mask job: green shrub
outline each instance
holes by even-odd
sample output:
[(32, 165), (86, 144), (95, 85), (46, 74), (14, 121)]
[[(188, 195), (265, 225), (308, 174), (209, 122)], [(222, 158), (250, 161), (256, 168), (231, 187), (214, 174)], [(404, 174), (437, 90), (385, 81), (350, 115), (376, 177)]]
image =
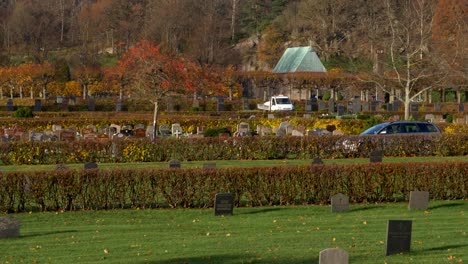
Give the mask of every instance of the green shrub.
[(28, 107), (20, 107), (13, 113), (13, 117), (20, 118), (29, 118), (34, 117), (34, 115), (32, 109)]
[(223, 127), (224, 128), (214, 128), (206, 129), (203, 133), (204, 136), (207, 137), (215, 137), (220, 135), (221, 134), (226, 133), (230, 135), (231, 135), (231, 130), (230, 132), (227, 128)]
[(415, 163), (374, 163), (343, 165), (316, 165), (205, 169), (200, 168), (162, 169), (72, 169), (60, 170), (0, 173), (0, 212), (20, 212), (38, 210), (46, 211), (67, 210), (92, 210), (122, 208), (151, 208), (165, 206), (171, 207), (200, 208), (212, 206), (215, 191), (229, 192), (234, 194), (236, 206), (295, 205), (328, 203), (331, 196), (339, 192), (347, 194), (352, 202), (394, 202), (403, 194), (407, 199), (411, 190), (427, 190), (431, 195), (431, 199), (439, 200), (454, 199), (466, 199), (468, 186), (466, 179), (468, 168), (468, 162), (417, 162)]

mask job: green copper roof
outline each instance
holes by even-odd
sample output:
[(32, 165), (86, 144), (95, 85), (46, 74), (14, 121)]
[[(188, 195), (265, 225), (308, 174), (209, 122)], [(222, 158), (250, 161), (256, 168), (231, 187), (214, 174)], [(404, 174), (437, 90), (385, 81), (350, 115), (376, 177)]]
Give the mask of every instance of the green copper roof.
[(309, 45), (305, 47), (301, 47), (287, 48), (283, 55), (273, 70), (273, 73), (282, 73), (305, 72), (326, 72), (326, 70), (316, 53)]

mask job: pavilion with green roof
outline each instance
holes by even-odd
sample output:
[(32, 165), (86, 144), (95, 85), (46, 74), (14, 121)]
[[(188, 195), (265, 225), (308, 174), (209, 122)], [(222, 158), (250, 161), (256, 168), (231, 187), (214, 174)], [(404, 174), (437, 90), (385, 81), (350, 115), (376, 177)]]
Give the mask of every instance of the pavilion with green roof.
[(324, 66), (314, 50), (309, 45), (304, 47), (299, 47), (287, 48), (281, 58), (278, 62), (273, 70), (273, 73), (283, 74), (290, 73), (308, 72), (321, 73), (326, 73), (326, 70)]

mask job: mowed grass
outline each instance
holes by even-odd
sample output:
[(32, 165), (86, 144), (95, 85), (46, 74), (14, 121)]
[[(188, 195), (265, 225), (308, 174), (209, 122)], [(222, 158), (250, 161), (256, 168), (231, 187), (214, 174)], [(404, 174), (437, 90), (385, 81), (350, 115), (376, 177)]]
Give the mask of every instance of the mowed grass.
[[(431, 201), (428, 210), (408, 211), (406, 203), (351, 205), (348, 213), (330, 213), (330, 206), (307, 206), (235, 208), (233, 216), (215, 217), (212, 209), (171, 209), (91, 211), (20, 214), (10, 215), (21, 219), (21, 238), (0, 240), (0, 263), (157, 263), (161, 264), (178, 263), (318, 263), (319, 252), (325, 248), (339, 247), (349, 252), (351, 263), (468, 263), (468, 201)], [(413, 220), (411, 253), (385, 256), (385, 245), (387, 220)]]
[[(300, 159), (294, 160), (231, 160), (209, 161), (182, 161), (182, 168), (202, 167), (206, 163), (216, 163), (216, 167), (244, 167), (267, 166), (296, 165), (311, 164), (312, 160), (308, 159)], [(468, 156), (455, 156), (453, 157), (384, 157), (382, 162), (436, 162), (459, 161), (468, 162)], [(100, 169), (115, 168), (133, 168), (137, 169), (144, 168), (168, 168), (168, 162), (141, 162), (139, 163), (97, 163)], [(0, 166), (0, 170), (5, 172), (18, 171), (27, 171), (50, 170), (56, 169), (57, 165), (9, 165), (7, 166)], [(323, 160), (324, 164), (346, 164), (369, 163), (369, 158), (358, 158), (356, 159), (329, 159)], [(67, 164), (68, 167), (73, 169), (83, 168), (85, 164)]]

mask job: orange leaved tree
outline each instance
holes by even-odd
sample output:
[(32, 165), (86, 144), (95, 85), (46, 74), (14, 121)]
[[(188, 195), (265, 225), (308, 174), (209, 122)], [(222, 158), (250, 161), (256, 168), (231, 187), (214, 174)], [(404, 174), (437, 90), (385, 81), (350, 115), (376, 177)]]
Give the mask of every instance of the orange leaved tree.
[(167, 55), (162, 53), (159, 45), (143, 40), (138, 43), (127, 51), (118, 62), (121, 67), (132, 76), (131, 82), (132, 86), (130, 92), (136, 97), (143, 98), (150, 101), (154, 105), (153, 126), (153, 140), (157, 135), (157, 126), (158, 104), (166, 95), (191, 93), (194, 88), (191, 84), (189, 77), (187, 65), (184, 60), (177, 57)]

